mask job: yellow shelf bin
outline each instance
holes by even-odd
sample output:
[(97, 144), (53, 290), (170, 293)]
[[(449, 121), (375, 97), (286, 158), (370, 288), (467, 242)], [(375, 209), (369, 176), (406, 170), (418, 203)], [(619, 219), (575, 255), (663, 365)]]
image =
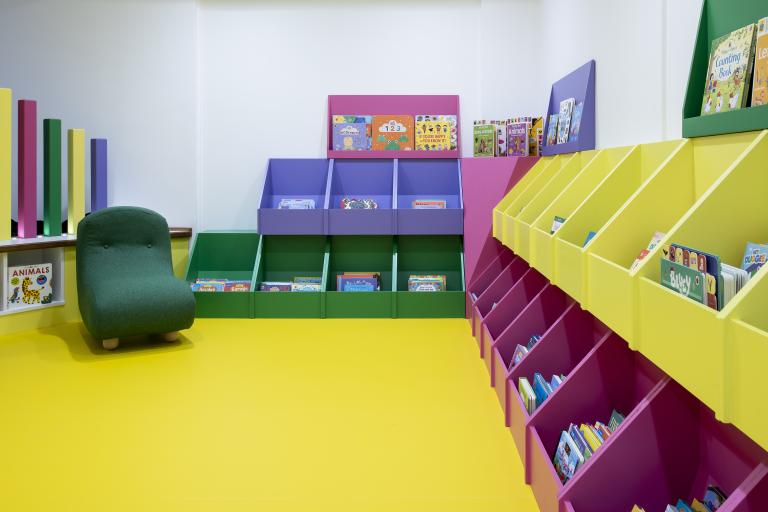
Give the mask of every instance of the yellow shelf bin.
[(503, 219), (502, 243), (514, 251), (515, 249), (515, 224), (514, 219), (520, 212), (524, 206), (528, 204), (533, 197), (544, 187), (560, 169), (563, 164), (569, 156), (567, 155), (556, 155), (549, 160), (549, 164), (542, 168), (536, 175), (506, 206), (502, 215)]
[(584, 200), (630, 151), (632, 146), (623, 147), (606, 149), (598, 151), (566, 189), (546, 207), (530, 227), (530, 249), (532, 265), (551, 281), (556, 284), (554, 277), (555, 270), (554, 257), (554, 240), (558, 233), (550, 234), (555, 215), (567, 220), (576, 209)]
[[(664, 142), (638, 145), (632, 148), (613, 170), (575, 211), (559, 230), (555, 239), (555, 260), (556, 270), (555, 277), (559, 287), (575, 299), (587, 310), (591, 307), (587, 290), (588, 274), (589, 270), (587, 266), (588, 256), (597, 244), (605, 228), (615, 221), (625, 204), (644, 184), (653, 175), (675, 147), (680, 145), (681, 141)], [(585, 245), (586, 239), (591, 230), (596, 233), (590, 242)]]
[[(719, 419), (724, 419), (726, 378), (724, 369), (729, 355), (725, 349), (727, 317), (757, 283), (752, 283), (719, 312), (682, 296), (660, 285), (660, 265), (661, 251), (656, 250), (639, 270), (637, 313), (635, 328), (636, 347), (657, 365), (711, 408)], [(713, 159), (723, 159), (718, 147), (725, 152), (733, 145), (740, 146), (751, 137), (752, 141), (726, 170), (669, 231), (664, 243), (673, 242), (719, 255), (722, 262), (740, 267), (746, 242), (768, 240), (768, 204), (765, 200), (765, 192), (768, 188), (768, 175), (765, 171), (765, 164), (768, 160), (768, 131), (710, 137), (706, 153)], [(680, 191), (671, 189), (656, 198), (656, 203), (679, 200)]]
[(534, 165), (510, 190), (494, 208), (493, 213), (493, 236), (500, 241), (504, 242), (503, 238), (504, 212), (511, 202), (515, 200), (530, 184), (538, 175), (541, 172), (549, 166), (556, 156), (541, 157)]

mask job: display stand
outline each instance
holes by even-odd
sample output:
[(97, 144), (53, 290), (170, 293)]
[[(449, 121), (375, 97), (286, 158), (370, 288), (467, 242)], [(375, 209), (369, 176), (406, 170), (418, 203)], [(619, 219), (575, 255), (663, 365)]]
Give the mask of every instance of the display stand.
[(546, 139), (542, 151), (542, 155), (549, 156), (588, 150), (595, 148), (596, 130), (595, 101), (595, 84), (596, 62), (592, 60), (559, 80), (552, 85), (547, 111), (547, 115), (544, 119), (545, 125), (544, 129), (545, 139), (549, 129), (549, 120), (551, 115), (559, 114), (560, 102), (573, 97), (577, 104), (582, 101), (583, 107), (579, 134), (577, 140), (560, 144), (546, 145)]

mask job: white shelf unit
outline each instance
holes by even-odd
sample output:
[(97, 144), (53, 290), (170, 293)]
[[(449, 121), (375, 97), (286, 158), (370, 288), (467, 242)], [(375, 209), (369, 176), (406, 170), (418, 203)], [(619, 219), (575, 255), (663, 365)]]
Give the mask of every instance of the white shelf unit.
[[(20, 313), (30, 311), (63, 306), (65, 302), (64, 289), (64, 247), (49, 247), (45, 248), (12, 251), (0, 253), (0, 316)], [(51, 284), (54, 296), (51, 303), (45, 304), (26, 305), (19, 307), (8, 307), (8, 301), (10, 290), (8, 286), (8, 268), (16, 266), (39, 264), (52, 263), (52, 273)]]

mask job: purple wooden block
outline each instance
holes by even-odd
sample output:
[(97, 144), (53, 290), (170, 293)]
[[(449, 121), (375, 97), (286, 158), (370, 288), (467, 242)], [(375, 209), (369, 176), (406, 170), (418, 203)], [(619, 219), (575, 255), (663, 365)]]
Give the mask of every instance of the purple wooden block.
[(107, 139), (91, 139), (91, 213), (107, 207)]
[[(396, 162), (397, 177), (396, 232), (400, 234), (463, 234), (463, 201), (461, 187), (460, 161), (451, 159), (419, 160), (401, 159)], [(446, 201), (446, 209), (420, 210), (411, 208), (413, 201), (422, 199), (434, 199)]]
[(32, 100), (18, 100), (18, 199), (17, 203), (18, 209), (18, 238), (35, 238), (37, 234), (37, 135), (36, 117), (37, 113), (37, 102)]
[[(545, 144), (542, 148), (542, 156), (548, 156), (594, 149), (596, 137), (595, 98), (595, 86), (596, 62), (592, 60), (559, 80), (552, 85), (547, 114), (545, 118)], [(547, 146), (546, 139), (550, 115), (559, 113), (560, 102), (573, 97), (578, 102), (583, 102), (583, 108), (578, 139), (572, 142)]]
[[(265, 180), (258, 216), (258, 231), (263, 234), (321, 235), (326, 233), (326, 196), (329, 168), (329, 159), (270, 159), (267, 165)], [(315, 210), (299, 210), (277, 209), (282, 199), (311, 199), (315, 201)]]
[[(394, 234), (393, 196), (396, 185), (393, 160), (376, 159), (370, 160), (351, 160), (332, 160), (330, 184), (328, 198), (328, 232), (332, 235), (371, 234)], [(342, 209), (341, 203), (343, 198), (372, 199), (378, 204), (378, 209)]]

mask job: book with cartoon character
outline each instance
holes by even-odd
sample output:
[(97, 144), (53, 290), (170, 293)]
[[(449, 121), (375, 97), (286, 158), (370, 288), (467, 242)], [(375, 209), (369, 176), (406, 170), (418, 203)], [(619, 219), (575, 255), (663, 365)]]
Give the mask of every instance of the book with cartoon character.
[(371, 147), (371, 127), (372, 117), (363, 115), (334, 115), (333, 118), (332, 134), (333, 150), (369, 150)]
[(373, 135), (372, 149), (377, 151), (390, 150), (414, 150), (414, 117), (410, 115), (374, 115), (372, 123)]
[(512, 122), (507, 125), (507, 139), (508, 156), (528, 156), (530, 147), (529, 142), (529, 124), (525, 122)]
[(560, 109), (558, 118), (557, 137), (557, 144), (563, 144), (568, 142), (569, 132), (570, 131), (571, 119), (575, 103), (575, 98), (570, 98), (560, 102)]
[(456, 115), (446, 115), (420, 114), (415, 116), (415, 149), (422, 151), (438, 151), (453, 150), (457, 149), (457, 140)]
[(768, 17), (760, 19), (757, 25), (754, 64), (754, 75), (752, 99), (751, 106), (768, 105)]
[(716, 39), (712, 42), (701, 112), (701, 116), (738, 109), (747, 106), (747, 98), (755, 46), (755, 24), (750, 24)]
[(52, 272), (52, 264), (48, 263), (41, 264), (9, 267), (6, 284), (6, 301), (7, 309), (15, 309), (35, 305), (49, 304), (53, 301)]
[(496, 127), (494, 124), (483, 121), (475, 121), (473, 128), (474, 148), (474, 157), (493, 157), (496, 153)]
[(546, 145), (548, 146), (555, 145), (557, 140), (558, 114), (550, 114), (547, 124), (547, 132)]
[(583, 102), (577, 102), (574, 107), (571, 122), (570, 132), (568, 138), (568, 142), (577, 142), (580, 130), (580, 126), (583, 110)]

